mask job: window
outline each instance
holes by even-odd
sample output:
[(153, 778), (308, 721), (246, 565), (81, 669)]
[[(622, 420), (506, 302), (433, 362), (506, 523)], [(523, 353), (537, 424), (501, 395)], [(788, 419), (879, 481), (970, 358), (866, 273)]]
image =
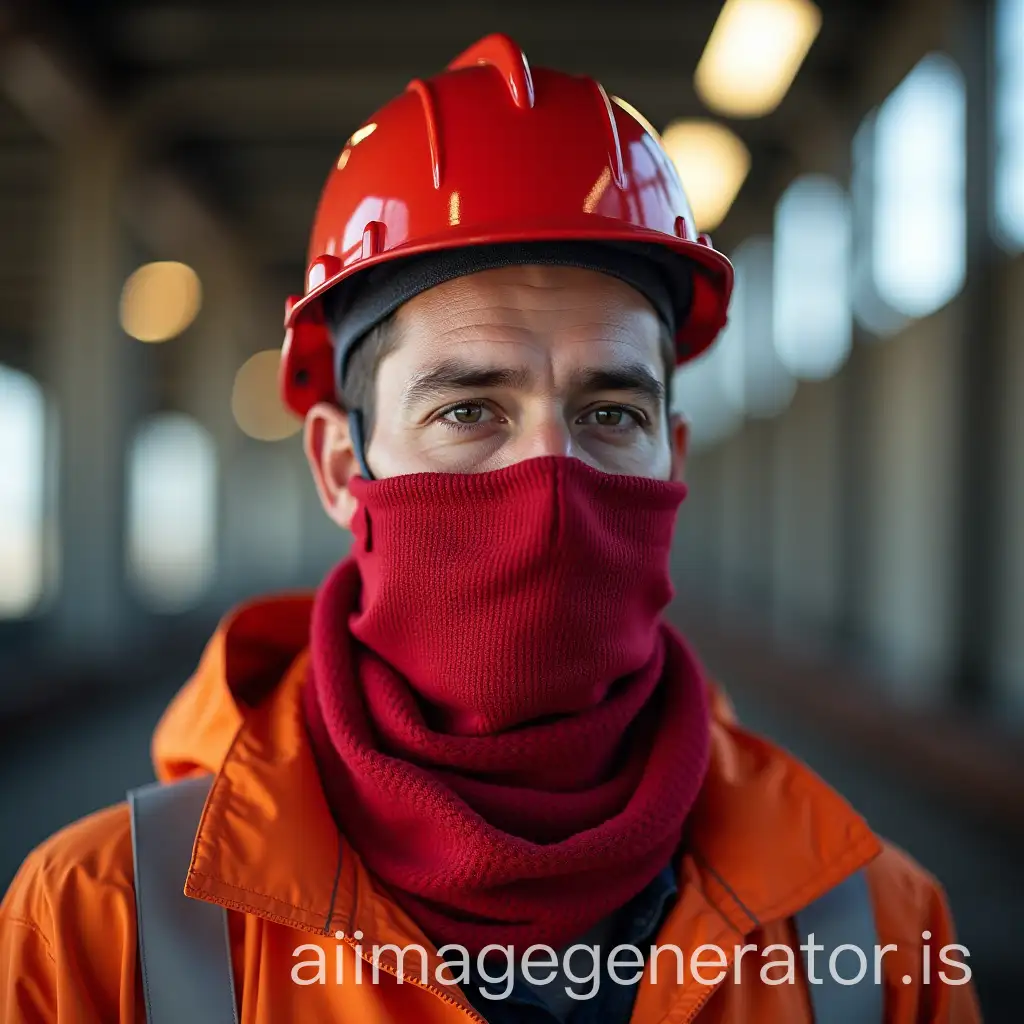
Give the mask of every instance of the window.
[(994, 196), (995, 231), (997, 239), (1008, 249), (1014, 252), (1024, 250), (1024, 0), (999, 0), (996, 7), (995, 50), (996, 89), (995, 100), (995, 120), (996, 150)]
[(0, 618), (19, 618), (33, 611), (43, 595), (45, 574), (44, 541), (47, 532), (44, 511), (46, 472), (46, 406), (42, 390), (31, 376), (0, 365), (0, 515)]
[(852, 337), (849, 289), (850, 267), (850, 212), (846, 194), (834, 179), (810, 174), (793, 181), (776, 206), (774, 264), (774, 338), (777, 355), (787, 370), (800, 379), (825, 379), (838, 371), (849, 354)]
[(908, 317), (921, 317), (943, 306), (958, 293), (964, 282), (966, 254), (965, 165), (965, 91), (962, 75), (951, 59), (941, 53), (923, 58), (880, 107), (873, 124), (873, 185), (871, 255), (874, 283), (879, 298), (893, 310)]
[(128, 556), (130, 574), (142, 594), (160, 611), (179, 611), (196, 604), (211, 580), (215, 568), (217, 505), (217, 471), (214, 445), (208, 433), (197, 422), (182, 414), (161, 414), (153, 417), (139, 429), (131, 448), (129, 465)]
[(866, 116), (854, 137), (852, 147), (851, 202), (853, 212), (851, 238), (852, 250), (851, 298), (854, 317), (870, 336), (883, 337), (893, 334), (907, 324), (907, 319), (887, 305), (878, 294), (875, 278), (873, 258), (873, 220), (875, 204), (874, 183), (875, 121), (878, 113), (875, 109)]

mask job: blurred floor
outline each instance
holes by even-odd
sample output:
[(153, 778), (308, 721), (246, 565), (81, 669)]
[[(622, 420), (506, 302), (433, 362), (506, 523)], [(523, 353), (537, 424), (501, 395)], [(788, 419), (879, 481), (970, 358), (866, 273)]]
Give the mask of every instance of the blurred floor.
[[(737, 708), (745, 724), (769, 735), (799, 755), (841, 791), (878, 831), (908, 851), (938, 877), (945, 887), (957, 919), (960, 941), (971, 950), (971, 961), (988, 1024), (1021, 1020), (1015, 982), (1018, 966), (1014, 940), (1024, 937), (1024, 889), (1019, 883), (1020, 854), (1009, 841), (985, 833), (903, 783), (748, 696), (736, 697)], [(152, 779), (148, 748), (151, 731), (181, 676), (154, 680), (143, 688), (38, 719), (7, 738), (0, 757), (0, 814), (5, 825), (0, 851), (0, 882), (5, 888), (26, 852), (50, 833), (79, 816), (121, 799), (126, 788)]]
[(5, 727), (0, 756), (0, 818), (4, 823), (3, 839), (0, 843), (0, 884), (5, 890), (26, 853), (49, 835), (72, 820), (123, 799), (126, 789), (154, 779), (148, 750), (152, 730), (182, 676), (158, 680), (130, 692), (110, 693), (37, 717), (14, 730)]

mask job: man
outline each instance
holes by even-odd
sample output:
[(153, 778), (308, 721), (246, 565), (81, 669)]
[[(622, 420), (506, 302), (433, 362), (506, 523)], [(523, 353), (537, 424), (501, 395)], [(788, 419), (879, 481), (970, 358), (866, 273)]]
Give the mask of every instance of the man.
[(732, 281), (729, 263), (696, 233), (676, 174), (649, 125), (591, 81), (531, 68), (510, 39), (488, 37), (429, 82), (415, 82), (348, 140), (317, 210), (305, 295), (289, 303), (281, 382), (285, 400), (305, 418), (305, 449), (326, 514), (354, 534), (353, 549), (313, 596), (255, 601), (228, 618), (155, 733), (154, 763), (164, 784), (67, 828), (30, 855), (0, 910), (3, 1021), (367, 1021), (622, 1022), (977, 1021), (966, 962), (937, 884), (905, 856), (883, 844), (837, 794), (787, 754), (741, 729), (681, 638), (660, 617), (672, 594), (667, 560), (682, 484), (687, 429), (669, 407), (672, 369), (707, 348), (724, 323)]

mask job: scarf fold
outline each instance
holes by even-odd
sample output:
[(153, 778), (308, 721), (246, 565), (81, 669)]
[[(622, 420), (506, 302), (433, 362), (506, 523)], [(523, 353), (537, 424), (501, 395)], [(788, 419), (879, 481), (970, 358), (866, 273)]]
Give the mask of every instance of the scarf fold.
[(486, 474), (418, 474), (353, 484), (358, 501), (353, 555), (334, 569), (317, 592), (312, 621), (310, 678), (304, 692), (304, 711), (327, 800), (345, 837), (398, 903), (436, 944), (458, 943), (474, 954), (489, 943), (559, 947), (579, 936), (642, 890), (670, 862), (704, 777), (709, 753), (708, 707), (700, 669), (681, 638), (659, 618), (672, 593), (666, 564), (675, 514), (685, 492), (681, 485), (600, 473), (571, 458), (545, 457)]

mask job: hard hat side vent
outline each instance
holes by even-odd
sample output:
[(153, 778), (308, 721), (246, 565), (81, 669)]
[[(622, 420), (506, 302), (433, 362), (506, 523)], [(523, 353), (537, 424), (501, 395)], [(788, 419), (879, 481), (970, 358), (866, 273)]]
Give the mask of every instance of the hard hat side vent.
[(416, 93), (420, 101), (424, 116), (428, 136), (434, 188), (439, 190), (441, 182), (441, 166), (442, 156), (440, 146), (440, 138), (438, 121), (434, 99), (429, 86), (426, 82), (420, 79), (415, 79), (409, 83), (407, 90)]
[(609, 165), (614, 183), (620, 190), (626, 189), (627, 184), (620, 141), (614, 112), (608, 95), (603, 86), (595, 80), (589, 79), (591, 86), (596, 93), (606, 131), (609, 153)]
[(456, 70), (479, 65), (491, 66), (500, 73), (516, 106), (522, 109), (531, 109), (534, 105), (535, 96), (531, 70), (524, 51), (509, 36), (498, 33), (487, 36), (462, 53), (448, 65), (448, 70)]

